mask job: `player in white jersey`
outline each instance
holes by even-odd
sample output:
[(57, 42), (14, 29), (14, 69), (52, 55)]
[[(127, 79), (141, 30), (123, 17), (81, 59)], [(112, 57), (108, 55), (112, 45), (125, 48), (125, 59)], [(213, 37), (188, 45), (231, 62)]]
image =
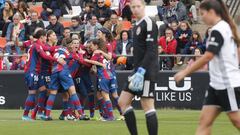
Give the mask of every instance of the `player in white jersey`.
[(240, 45), (240, 39), (237, 33), (237, 28), (234, 22), (230, 16), (228, 11), (225, 5), (222, 0), (205, 0), (200, 4), (200, 9), (203, 21), (207, 24), (211, 26), (210, 35), (207, 41), (207, 50), (205, 54), (192, 66), (185, 69), (181, 71), (175, 75), (175, 80), (178, 82), (188, 75), (196, 71), (203, 66), (209, 62), (210, 86), (206, 93), (204, 103), (200, 117), (200, 121), (195, 135), (210, 135), (212, 125), (217, 116), (224, 110), (233, 124), (240, 131), (240, 110), (239, 112), (240, 104), (240, 71), (239, 67)]

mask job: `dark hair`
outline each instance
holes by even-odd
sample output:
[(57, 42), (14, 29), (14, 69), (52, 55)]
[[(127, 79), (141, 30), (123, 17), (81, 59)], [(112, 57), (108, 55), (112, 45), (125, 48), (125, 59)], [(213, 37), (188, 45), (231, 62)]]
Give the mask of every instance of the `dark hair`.
[(47, 42), (49, 39), (50, 35), (53, 35), (51, 34), (56, 33), (52, 30), (48, 30), (46, 34), (47, 36)]
[(72, 20), (76, 20), (80, 25), (82, 22), (82, 21), (79, 16), (74, 16), (70, 19)]
[(198, 36), (197, 41), (202, 42), (202, 38), (199, 32), (197, 31), (193, 31), (192, 35), (191, 39), (192, 38), (191, 40), (193, 40), (193, 35), (196, 34)]
[(23, 11), (28, 12), (28, 7), (27, 3), (23, 2), (25, 1), (20, 1), (18, 4), (17, 8), (19, 9), (21, 6), (23, 9)]
[(34, 38), (39, 39), (43, 36), (46, 36), (46, 31), (41, 29), (39, 30), (34, 34)]
[(120, 36), (120, 40), (122, 40), (122, 37), (123, 33), (127, 33), (128, 37), (128, 39), (130, 39), (130, 35), (128, 30), (123, 30), (122, 32), (121, 30)]
[(95, 16), (98, 20), (98, 18), (95, 14), (91, 14), (89, 18), (91, 19), (93, 19), (91, 18)]
[(104, 35), (105, 33), (105, 37), (107, 41), (108, 42), (112, 42), (113, 40), (113, 36), (111, 32), (111, 30), (110, 32), (107, 28), (103, 27), (98, 30), (101, 31)]
[(93, 39), (88, 42), (98, 46), (99, 49), (105, 52), (107, 52), (107, 47), (106, 49), (105, 42), (101, 39)]
[[(201, 55), (203, 54), (203, 52), (201, 48), (195, 48), (193, 52), (191, 53), (194, 54), (195, 54), (195, 50), (199, 49), (197, 50), (199, 50)], [(196, 61), (196, 56), (195, 56), (191, 58), (192, 60)]]
[(234, 41), (235, 41), (238, 46), (240, 46), (240, 38), (237, 31), (237, 27), (234, 21), (230, 15), (228, 9), (222, 0), (205, 0), (201, 3), (200, 8), (200, 9), (207, 10), (207, 11), (211, 10), (211, 9), (215, 11), (217, 15), (219, 15), (222, 19), (228, 23), (232, 31)]
[(181, 27), (181, 24), (184, 23), (186, 24), (188, 28), (186, 29), (191, 29), (191, 26), (189, 22), (185, 20), (183, 22), (182, 20), (179, 27)]
[(64, 32), (66, 30), (70, 30), (70, 28), (68, 27), (64, 27)]

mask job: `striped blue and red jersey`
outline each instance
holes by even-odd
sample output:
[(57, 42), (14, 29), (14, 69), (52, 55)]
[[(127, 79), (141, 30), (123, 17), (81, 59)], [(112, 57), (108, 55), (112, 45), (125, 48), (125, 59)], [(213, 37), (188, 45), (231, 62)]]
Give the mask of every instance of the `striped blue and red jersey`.
[(96, 53), (92, 55), (91, 60), (101, 62), (99, 63), (106, 64), (106, 68), (107, 67), (105, 70), (102, 66), (98, 66), (97, 64), (97, 74), (98, 78), (113, 79), (114, 76), (113, 75), (111, 71), (110, 64), (109, 66), (109, 61), (105, 59), (103, 55), (99, 53)]
[(28, 56), (26, 64), (24, 70), (25, 73), (29, 73), (28, 72), (39, 74), (41, 71), (41, 58), (45, 59), (46, 60), (50, 60), (48, 61), (54, 62), (58, 60), (50, 55), (47, 55), (44, 50), (43, 47), (45, 45), (38, 40), (32, 45), (31, 45), (28, 51)]
[[(81, 64), (77, 74), (78, 77), (80, 77), (84, 75), (89, 74), (91, 69), (91, 64), (87, 63), (83, 61), (82, 64)], [(84, 46), (82, 45), (80, 45), (81, 51), (79, 51), (80, 54), (78, 55), (83, 55), (81, 56), (85, 59), (91, 59), (92, 55), (93, 54), (88, 53), (88, 52)]]
[[(57, 59), (62, 58), (65, 60), (67, 60), (70, 56), (70, 54), (68, 50), (66, 49), (68, 48), (62, 47), (58, 47), (60, 48), (56, 48), (53, 53), (53, 57)], [(52, 73), (61, 72), (59, 71), (65, 70), (63, 69), (69, 70), (68, 67), (67, 63), (64, 65), (59, 64), (61, 63), (55, 62), (54, 61), (52, 68)]]
[[(52, 62), (48, 60), (41, 58), (41, 74), (44, 75), (50, 75), (51, 74), (52, 66)], [(51, 49), (45, 51), (45, 53), (49, 56), (51, 56), (51, 51), (49, 50)], [(45, 47), (50, 48), (51, 48), (51, 46), (47, 44), (45, 44)]]
[[(109, 44), (106, 44), (106, 46), (108, 54), (112, 55), (112, 59), (116, 58), (116, 54), (113, 52), (113, 48), (111, 43), (107, 43)], [(110, 67), (111, 73), (112, 71), (115, 75), (115, 65), (113, 64), (113, 60), (110, 60)]]
[(80, 54), (74, 53), (70, 53), (70, 56), (68, 60), (68, 67), (73, 78), (78, 77), (80, 77), (78, 75), (81, 63), (81, 59), (80, 61), (81, 57)]

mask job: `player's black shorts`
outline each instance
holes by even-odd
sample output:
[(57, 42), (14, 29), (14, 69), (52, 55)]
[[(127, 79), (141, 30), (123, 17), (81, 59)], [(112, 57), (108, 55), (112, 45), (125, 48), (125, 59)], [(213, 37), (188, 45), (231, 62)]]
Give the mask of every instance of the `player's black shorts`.
[(131, 90), (130, 90), (128, 86), (129, 86), (129, 81), (126, 82), (123, 88), (123, 90), (139, 97), (150, 98), (154, 98), (155, 92), (155, 82), (150, 81), (148, 80), (144, 80), (144, 83), (143, 90), (138, 92), (134, 92)]
[(230, 88), (222, 90), (217, 90), (211, 87), (209, 87), (209, 88), (206, 92), (205, 96), (204, 105), (214, 105), (219, 107), (223, 110), (221, 111), (230, 112), (238, 111), (240, 107), (240, 87), (234, 88)]

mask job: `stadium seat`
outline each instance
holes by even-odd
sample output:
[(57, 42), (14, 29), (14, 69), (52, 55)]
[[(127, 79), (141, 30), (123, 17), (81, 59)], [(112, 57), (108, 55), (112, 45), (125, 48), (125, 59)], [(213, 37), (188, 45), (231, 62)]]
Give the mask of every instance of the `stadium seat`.
[(5, 48), (7, 42), (5, 37), (0, 37), (0, 48)]
[(105, 0), (105, 4), (107, 7), (111, 7), (111, 0)]
[(39, 16), (41, 16), (41, 12), (43, 11), (42, 5), (35, 5), (31, 7), (31, 10), (37, 11)]
[(146, 15), (151, 17), (155, 17), (158, 13), (157, 6), (146, 6), (145, 11)]
[(131, 22), (127, 21), (122, 21), (122, 27), (123, 25), (122, 29), (124, 30), (128, 30), (132, 28), (132, 26)]
[(63, 16), (64, 19), (70, 19), (74, 16), (79, 16), (82, 10), (80, 6), (72, 6), (72, 9), (73, 13), (71, 16), (70, 14), (64, 15)]
[(70, 27), (72, 23), (70, 22), (72, 21), (64, 21), (66, 20), (60, 22), (63, 24), (64, 28), (66, 27)]

